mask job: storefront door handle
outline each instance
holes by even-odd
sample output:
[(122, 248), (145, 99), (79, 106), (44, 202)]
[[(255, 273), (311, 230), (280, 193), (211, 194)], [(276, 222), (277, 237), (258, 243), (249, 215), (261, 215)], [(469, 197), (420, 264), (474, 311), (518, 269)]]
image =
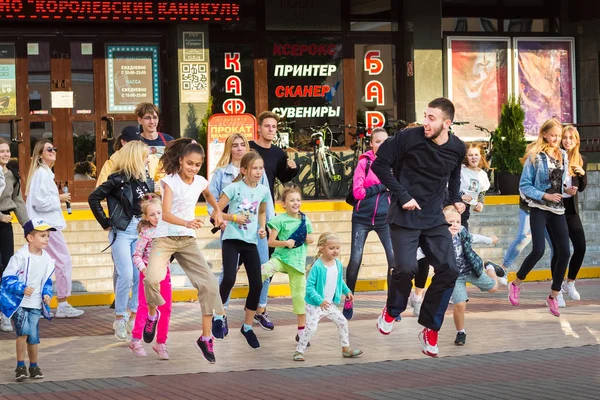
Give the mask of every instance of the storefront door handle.
[(15, 118), (11, 120), (10, 121), (10, 128), (11, 142), (19, 144), (23, 142), (22, 138), (24, 133), (20, 132), (19, 133), (19, 137), (17, 137), (17, 133), (19, 124), (22, 120), (22, 118)]
[(114, 141), (114, 118), (109, 116), (103, 116), (101, 119), (106, 122), (106, 128), (107, 129), (102, 132), (102, 142)]

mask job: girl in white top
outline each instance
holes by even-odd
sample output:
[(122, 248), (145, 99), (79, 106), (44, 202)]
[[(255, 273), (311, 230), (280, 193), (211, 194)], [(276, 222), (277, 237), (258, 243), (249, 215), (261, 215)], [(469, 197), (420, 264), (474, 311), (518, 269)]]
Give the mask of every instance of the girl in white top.
[(474, 143), (468, 143), (467, 148), (461, 171), (461, 181), (460, 192), (463, 201), (466, 205), (465, 211), (461, 215), (461, 224), (468, 230), (468, 220), (470, 216), (470, 207), (473, 206), (473, 211), (480, 212), (483, 210), (485, 193), (490, 187), (490, 183), (486, 171), (490, 167), (484, 156), (483, 150), (480, 144)]
[(151, 343), (154, 339), (157, 323), (160, 317), (157, 307), (163, 305), (165, 301), (160, 292), (160, 282), (165, 279), (168, 262), (173, 255), (198, 292), (198, 300), (202, 310), (202, 334), (194, 344), (206, 360), (215, 363), (211, 325), (213, 312), (222, 317), (224, 313), (217, 282), (215, 277), (197, 245), (195, 230), (202, 226), (201, 218), (195, 218), (195, 207), (201, 193), (214, 210), (212, 216), (218, 227), (223, 221), (222, 213), (214, 197), (208, 189), (208, 182), (204, 177), (197, 175), (205, 159), (204, 149), (196, 141), (189, 138), (181, 138), (168, 143), (162, 159), (162, 169), (166, 176), (160, 180), (163, 195), (162, 219), (158, 223), (144, 279), (145, 293), (148, 306), (148, 316), (144, 329), (143, 338), (146, 343)]
[(37, 142), (34, 147), (26, 185), (26, 207), (29, 218), (34, 219), (42, 219), (58, 230), (50, 236), (48, 246), (46, 250), (52, 259), (56, 260), (55, 278), (58, 301), (58, 308), (55, 315), (58, 318), (80, 317), (85, 312), (74, 308), (66, 301), (71, 293), (72, 283), (71, 279), (72, 267), (72, 260), (64, 237), (61, 231), (67, 227), (61, 208), (61, 202), (71, 201), (70, 193), (59, 194), (54, 178), (54, 174), (51, 169), (56, 161), (57, 150), (49, 140), (45, 139)]

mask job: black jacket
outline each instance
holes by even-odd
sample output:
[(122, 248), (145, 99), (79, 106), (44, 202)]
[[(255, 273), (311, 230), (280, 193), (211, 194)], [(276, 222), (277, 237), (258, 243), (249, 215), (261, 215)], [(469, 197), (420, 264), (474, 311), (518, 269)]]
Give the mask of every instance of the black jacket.
[[(96, 219), (104, 230), (110, 227), (120, 230), (125, 230), (133, 217), (133, 207), (134, 197), (130, 181), (122, 172), (117, 172), (110, 175), (106, 182), (96, 188), (89, 196), (88, 203)], [(148, 177), (145, 182), (148, 188), (149, 193), (154, 192), (154, 181)], [(105, 198), (107, 201), (109, 213), (108, 219), (104, 211), (100, 202)]]
[[(576, 175), (578, 176), (573, 177), (573, 181), (572, 185), (578, 187), (578, 192), (583, 192), (587, 186), (587, 160), (582, 154), (583, 163), (582, 167), (586, 173), (586, 174), (582, 176)], [(567, 197), (566, 201), (573, 201), (573, 207), (572, 211), (575, 214), (579, 214), (579, 202), (578, 193), (576, 193), (570, 200)]]

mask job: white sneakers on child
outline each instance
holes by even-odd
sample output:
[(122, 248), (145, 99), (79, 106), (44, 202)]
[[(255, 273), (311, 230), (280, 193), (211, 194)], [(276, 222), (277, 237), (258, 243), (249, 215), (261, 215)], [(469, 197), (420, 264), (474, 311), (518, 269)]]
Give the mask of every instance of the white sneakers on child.
[(12, 323), (11, 322), (10, 318), (6, 317), (4, 314), (0, 313), (1, 321), (0, 326), (0, 330), (4, 332), (9, 332), (13, 331)]
[(78, 317), (84, 314), (84, 310), (79, 310), (73, 307), (69, 304), (69, 303), (65, 302), (63, 303), (59, 303), (59, 305), (56, 311), (55, 316), (57, 318), (73, 318)]
[(423, 295), (417, 297), (414, 292), (411, 292), (411, 293), (408, 300), (408, 305), (412, 307), (413, 307), (413, 314), (416, 318), (417, 317), (419, 316), (422, 303), (423, 299)]
[(114, 331), (114, 335), (117, 339), (121, 341), (125, 341), (128, 339), (127, 324), (128, 320), (124, 318), (122, 319), (118, 319), (114, 321), (113, 326)]
[(562, 283), (562, 292), (568, 294), (571, 300), (578, 301), (581, 299), (580, 295), (576, 289), (575, 287), (575, 283), (574, 281), (570, 282), (566, 281)]
[(564, 293), (560, 292), (559, 293), (556, 297), (557, 302), (558, 306), (558, 308), (564, 308), (566, 307), (566, 303), (564, 299), (563, 294)]

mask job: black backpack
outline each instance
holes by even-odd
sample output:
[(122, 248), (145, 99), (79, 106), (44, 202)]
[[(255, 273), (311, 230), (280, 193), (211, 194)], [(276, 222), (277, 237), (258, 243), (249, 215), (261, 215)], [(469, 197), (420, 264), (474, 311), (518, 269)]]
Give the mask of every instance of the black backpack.
[[(345, 202), (353, 207), (356, 203), (356, 199), (354, 198), (353, 191), (353, 179), (351, 179), (350, 182), (350, 186), (345, 199)], [(365, 176), (367, 175), (370, 169), (371, 161), (368, 157), (367, 160), (365, 168)]]

